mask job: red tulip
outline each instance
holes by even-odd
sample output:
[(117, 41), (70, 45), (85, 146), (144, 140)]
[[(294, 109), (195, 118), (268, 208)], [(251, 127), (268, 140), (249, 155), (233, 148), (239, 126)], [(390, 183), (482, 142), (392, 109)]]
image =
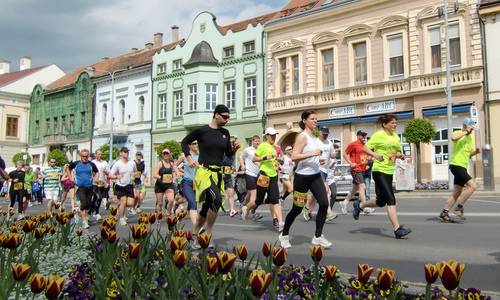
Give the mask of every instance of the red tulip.
[(47, 232), (45, 227), (38, 227), (34, 229), (34, 234), (36, 239), (38, 239), (42, 238), (45, 234)]
[(262, 252), (265, 257), (269, 257), (270, 256), (272, 251), (272, 247), (270, 243), (271, 242), (264, 242), (262, 248)]
[(327, 281), (330, 282), (334, 281), (336, 277), (337, 269), (337, 267), (333, 265), (327, 265), (329, 266), (325, 266), (325, 276)]
[(182, 250), (187, 241), (184, 237), (173, 237), (170, 242), (170, 248), (172, 253), (175, 253), (176, 250)]
[(217, 257), (211, 257), (207, 256), (206, 258), (207, 266), (207, 273), (211, 275), (215, 275), (217, 272), (219, 268), (219, 262)]
[(274, 248), (272, 252), (273, 252), (273, 264), (278, 267), (282, 266), (286, 261), (287, 259), (287, 249), (280, 247), (276, 248)]
[(175, 226), (177, 224), (178, 220), (177, 216), (172, 214), (167, 217), (166, 222), (169, 228), (171, 228)]
[(37, 273), (38, 274), (33, 274), (30, 278), (30, 286), (31, 290), (35, 295), (44, 291), (46, 287), (48, 279), (47, 277)]
[(188, 241), (191, 241), (193, 239), (193, 235), (191, 230), (189, 230), (185, 232), (185, 236)]
[(23, 230), (25, 233), (29, 233), (30, 232), (36, 227), (36, 223), (31, 220), (26, 220), (25, 222), (24, 220), (23, 226)]
[(11, 269), (13, 277), (16, 281), (22, 281), (26, 279), (29, 274), (29, 273), (31, 270), (32, 269), (30, 265), (21, 263), (12, 263), (11, 265)]
[(163, 218), (163, 214), (164, 213), (160, 212), (155, 213), (157, 214), (157, 219), (160, 220)]
[(188, 259), (188, 254), (186, 250), (176, 250), (173, 257), (175, 265), (180, 269), (183, 268)]
[(107, 235), (107, 239), (109, 243), (113, 244), (116, 240), (118, 236), (117, 237), (117, 232), (112, 230), (111, 230), (109, 231), (108, 231)]
[(149, 221), (150, 224), (154, 224), (156, 221), (156, 214), (154, 213), (150, 213), (148, 217)]
[(11, 232), (4, 236), (3, 244), (2, 242), (2, 247), (10, 249), (16, 249), (22, 243), (23, 237), (21, 234)]
[(116, 218), (112, 216), (111, 216), (104, 218), (102, 223), (102, 227), (104, 227), (108, 229), (112, 229), (114, 230), (116, 226), (117, 222)]
[(204, 232), (200, 234), (197, 239), (199, 244), (201, 248), (205, 249), (209, 247), (210, 243), (210, 242), (212, 235), (206, 232)]
[(47, 282), (45, 294), (48, 299), (57, 299), (62, 290), (64, 286), (64, 280), (62, 277), (56, 276), (50, 276)]
[(220, 251), (222, 252), (217, 252), (217, 257), (219, 264), (219, 270), (221, 274), (227, 274), (230, 270), (234, 263), (236, 259), (236, 255), (232, 253), (224, 251)]
[(145, 216), (141, 216), (143, 217), (139, 217), (138, 222), (138, 224), (149, 224), (149, 217)]
[(448, 290), (453, 290), (457, 288), (459, 284), (462, 275), (465, 268), (465, 265), (452, 260), (448, 261), (443, 261), (437, 264), (439, 271), (439, 275), (444, 287)]
[(83, 230), (81, 228), (77, 228), (75, 231), (75, 232), (77, 236), (81, 236), (83, 234)]
[(263, 270), (259, 269), (254, 269), (256, 270), (253, 270), (249, 277), (249, 284), (251, 287), (251, 291), (254, 296), (258, 298), (262, 297), (268, 287), (272, 281), (272, 277), (271, 273), (267, 273)]
[(102, 229), (101, 227), (101, 237), (103, 240), (107, 240), (109, 231), (107, 228), (103, 227)]
[(367, 284), (369, 280), (371, 273), (373, 272), (374, 268), (367, 264), (358, 264), (358, 280), (363, 284)]
[(392, 288), (395, 278), (395, 271), (394, 271), (390, 269), (383, 268), (378, 270), (377, 279), (378, 286), (380, 290), (385, 291), (389, 290)]
[(323, 254), (323, 247), (320, 245), (313, 245), (309, 248), (312, 260), (316, 263), (318, 263), (321, 261)]
[(117, 212), (117, 208), (112, 206), (112, 207), (109, 208), (109, 210), (112, 216), (116, 216)]
[(138, 257), (140, 252), (140, 245), (141, 244), (132, 242), (128, 244), (128, 253), (129, 257), (133, 259)]
[(248, 250), (246, 246), (242, 244), (236, 246), (236, 251), (240, 260), (245, 261), (247, 259), (248, 255)]
[(429, 284), (434, 284), (437, 279), (439, 275), (439, 270), (437, 266), (429, 263), (424, 265), (425, 274), (426, 282)]
[(178, 230), (176, 230), (173, 235), (175, 237), (186, 237), (186, 232), (184, 230), (180, 229)]

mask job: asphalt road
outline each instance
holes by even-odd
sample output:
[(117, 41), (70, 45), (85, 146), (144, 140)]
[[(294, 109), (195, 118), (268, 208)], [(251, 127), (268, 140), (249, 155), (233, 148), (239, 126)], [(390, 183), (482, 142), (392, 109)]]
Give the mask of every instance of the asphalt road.
[[(474, 287), (489, 291), (500, 291), (500, 221), (500, 199), (496, 197), (473, 197), (467, 204), (465, 214), (467, 218), (464, 224), (446, 224), (439, 222), (437, 218), (446, 196), (445, 194), (439, 197), (414, 197), (397, 195), (397, 200), (400, 222), (414, 231), (406, 239), (396, 240), (384, 209), (377, 209), (373, 215), (367, 216), (361, 215), (359, 221), (354, 221), (351, 213), (339, 217), (324, 227), (324, 234), (333, 244), (332, 249), (327, 250), (321, 264), (336, 264), (342, 272), (356, 273), (357, 263), (368, 263), (375, 267), (387, 267), (395, 270), (400, 280), (421, 283), (425, 281), (423, 266), (426, 263), (452, 259), (465, 263), (466, 267), (461, 283), (461, 287)], [(277, 242), (278, 233), (273, 229), (267, 206), (262, 206), (258, 211), (265, 216), (260, 222), (243, 221), (238, 217), (223, 215), (218, 218), (213, 237), (216, 247), (231, 249), (235, 245), (245, 243), (251, 252), (259, 252), (264, 241)], [(304, 265), (310, 265), (311, 261), (308, 250), (315, 226), (314, 220), (306, 223), (300, 215), (293, 224), (290, 234), (292, 246), (289, 250), (288, 263)], [(143, 206), (145, 211), (153, 211), (154, 202), (150, 193)], [(120, 236), (128, 236), (127, 227), (119, 227)], [(43, 210), (41, 206), (33, 206), (27, 214)], [(184, 222), (186, 229), (192, 228), (188, 216)], [(98, 224), (92, 221), (90, 230), (98, 231)], [(129, 223), (137, 222), (137, 216), (129, 217)], [(334, 211), (339, 212), (339, 203), (334, 206)], [(289, 200), (284, 209), (286, 213), (290, 205)]]

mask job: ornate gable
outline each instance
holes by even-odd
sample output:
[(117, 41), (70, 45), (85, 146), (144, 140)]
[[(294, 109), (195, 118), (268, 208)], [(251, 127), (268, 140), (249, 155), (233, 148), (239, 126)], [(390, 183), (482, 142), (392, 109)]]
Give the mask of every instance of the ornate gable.
[(377, 25), (377, 31), (379, 31), (395, 27), (402, 26), (407, 26), (408, 24), (408, 18), (405, 17), (400, 15), (393, 15), (385, 18), (380, 21)]
[(330, 42), (338, 42), (342, 40), (341, 36), (338, 34), (332, 32), (326, 31), (327, 32), (322, 32), (313, 37), (312, 42), (313, 45)]
[(279, 42), (271, 46), (271, 53), (275, 53), (292, 49), (301, 48), (305, 46), (305, 42), (295, 39), (289, 39), (291, 40), (283, 41)]
[(354, 24), (356, 25), (349, 26), (344, 32), (344, 38), (347, 38), (360, 35), (370, 35), (373, 33), (373, 29), (371, 26), (364, 24)]

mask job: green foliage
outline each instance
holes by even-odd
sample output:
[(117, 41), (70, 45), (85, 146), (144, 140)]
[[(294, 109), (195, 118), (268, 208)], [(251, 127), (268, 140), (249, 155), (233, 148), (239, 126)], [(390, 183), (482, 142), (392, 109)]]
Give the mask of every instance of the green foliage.
[[(26, 164), (30, 164), (31, 162), (31, 155), (28, 154), (30, 153), (24, 152), (21, 152), (17, 153), (13, 156), (12, 161), (15, 165), (17, 161), (22, 161)], [(23, 159), (23, 155), (26, 155), (26, 160)]]
[(422, 143), (427, 144), (431, 142), (436, 133), (434, 126), (426, 119), (413, 119), (408, 121), (406, 125), (404, 130), (403, 135), (409, 143), (413, 144), (418, 145)]
[(160, 156), (161, 158), (163, 149), (168, 148), (171, 152), (174, 158), (177, 158), (181, 153), (182, 152), (180, 143), (176, 141), (172, 140), (168, 140), (170, 141), (166, 141), (158, 146), (156, 149), (156, 152), (159, 158)]
[[(104, 144), (98, 149), (102, 151), (102, 159), (105, 160), (109, 160), (109, 144)], [(113, 146), (113, 150), (112, 156), (113, 160), (116, 160), (119, 156), (119, 148)]]
[(62, 150), (58, 149), (55, 149), (48, 153), (47, 161), (54, 159), (56, 160), (56, 165), (60, 167), (61, 167), (68, 163), (68, 160), (66, 155)]

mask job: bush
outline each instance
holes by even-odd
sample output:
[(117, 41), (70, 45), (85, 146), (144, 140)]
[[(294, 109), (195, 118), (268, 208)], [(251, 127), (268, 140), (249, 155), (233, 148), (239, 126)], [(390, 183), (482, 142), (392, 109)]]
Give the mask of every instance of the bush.
[(158, 156), (158, 157), (162, 157), (162, 153), (163, 149), (168, 148), (171, 152), (174, 158), (177, 158), (181, 153), (182, 152), (180, 143), (176, 141), (172, 140), (168, 141), (167, 141), (161, 144), (156, 148), (156, 152)]
[(68, 163), (68, 160), (66, 155), (62, 150), (58, 149), (54, 149), (48, 154), (47, 161), (54, 159), (56, 160), (56, 165), (60, 167), (61, 167)]
[[(104, 144), (99, 147), (99, 150), (103, 151), (102, 152), (102, 159), (107, 160), (109, 160), (109, 144)], [(119, 150), (117, 147), (113, 146), (113, 152), (112, 156), (113, 160), (116, 160), (119, 156)]]
[[(24, 163), (29, 165), (31, 162), (31, 155), (29, 153), (25, 152), (21, 152), (17, 153), (13, 156), (12, 161), (15, 165), (17, 161), (23, 161)], [(26, 155), (26, 160), (23, 159), (23, 156)]]

